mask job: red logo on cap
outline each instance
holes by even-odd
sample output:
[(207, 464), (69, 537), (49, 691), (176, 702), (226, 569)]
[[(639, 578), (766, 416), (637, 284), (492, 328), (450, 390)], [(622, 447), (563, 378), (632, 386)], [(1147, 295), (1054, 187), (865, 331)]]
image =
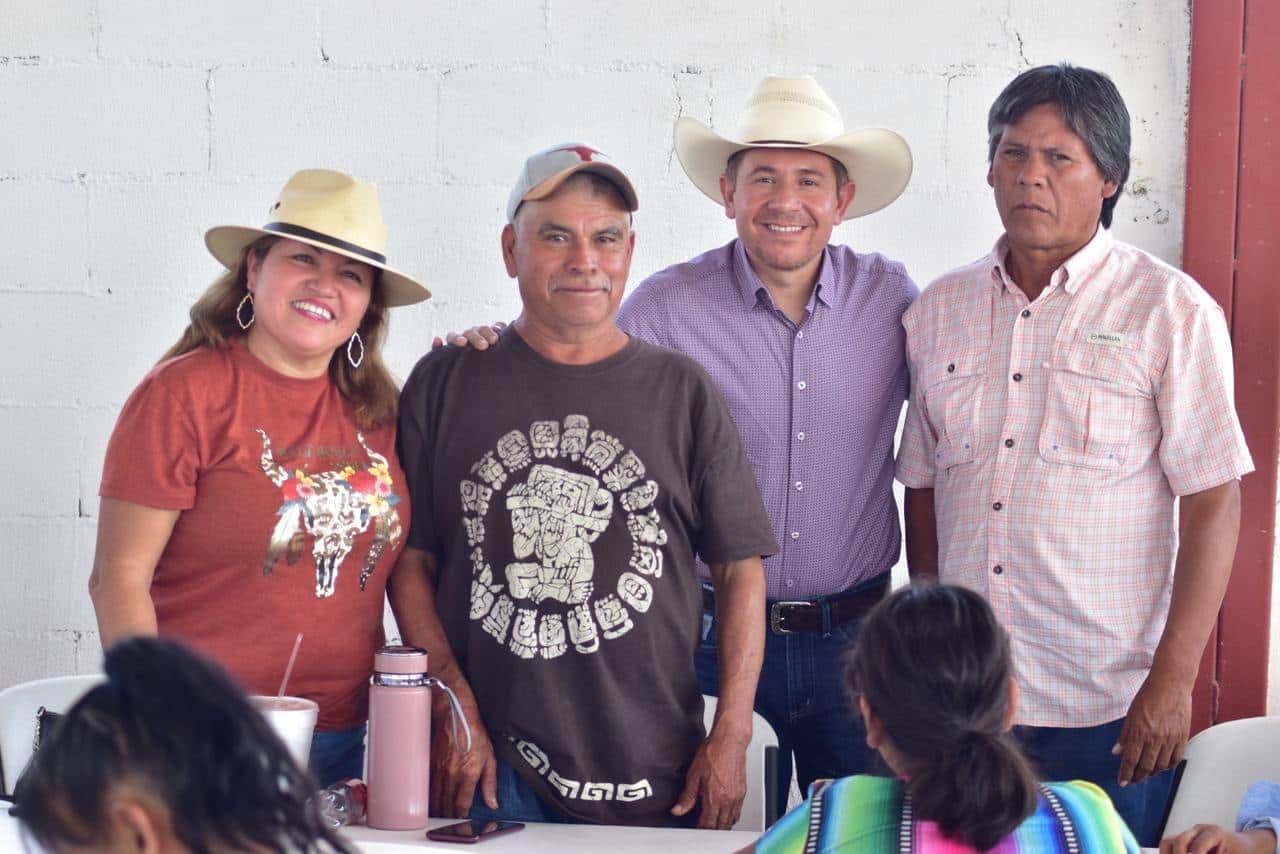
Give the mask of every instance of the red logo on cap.
[(604, 153), (595, 149), (585, 146), (568, 146), (554, 150), (559, 151), (572, 151), (576, 153), (582, 161), (593, 161), (592, 155), (597, 154), (603, 155)]

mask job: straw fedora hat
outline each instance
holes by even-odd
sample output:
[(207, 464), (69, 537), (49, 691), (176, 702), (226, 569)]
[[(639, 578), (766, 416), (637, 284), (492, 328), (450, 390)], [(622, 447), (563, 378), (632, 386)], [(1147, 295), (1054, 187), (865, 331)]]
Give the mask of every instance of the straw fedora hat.
[(398, 306), (422, 302), (430, 297), (429, 291), (420, 283), (386, 264), (387, 229), (381, 211), (376, 187), (340, 172), (321, 169), (308, 169), (297, 173), (289, 179), (268, 214), (269, 222), (260, 228), (237, 226), (217, 226), (206, 231), (205, 242), (212, 255), (231, 271), (241, 262), (245, 248), (264, 235), (274, 235), (302, 242), (361, 261), (382, 271), (381, 280), (386, 306)]
[(723, 201), (718, 182), (731, 155), (747, 148), (805, 149), (824, 153), (843, 164), (856, 188), (854, 199), (845, 214), (846, 221), (881, 209), (900, 197), (912, 173), (912, 156), (907, 142), (896, 132), (881, 128), (865, 128), (846, 132), (839, 109), (814, 78), (769, 76), (759, 83), (740, 116), (736, 138), (724, 138), (693, 118), (683, 117), (676, 122), (674, 136), (675, 149), (685, 173), (700, 190), (720, 205)]

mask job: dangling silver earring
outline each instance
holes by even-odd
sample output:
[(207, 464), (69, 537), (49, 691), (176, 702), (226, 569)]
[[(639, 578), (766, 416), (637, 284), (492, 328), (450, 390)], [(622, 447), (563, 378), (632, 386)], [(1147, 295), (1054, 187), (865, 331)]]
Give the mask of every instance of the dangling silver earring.
[[(352, 368), (359, 368), (362, 363), (365, 353), (365, 348), (362, 340), (357, 330), (349, 340), (347, 347), (347, 357)], [(353, 356), (353, 345), (359, 345), (359, 356)]]
[[(253, 311), (254, 307), (254, 300), (251, 292), (247, 292), (236, 308), (235, 315), (238, 324), (242, 330), (246, 330), (252, 325), (256, 318), (256, 313)], [(242, 318), (242, 311), (246, 304), (250, 307), (251, 312), (247, 321)]]

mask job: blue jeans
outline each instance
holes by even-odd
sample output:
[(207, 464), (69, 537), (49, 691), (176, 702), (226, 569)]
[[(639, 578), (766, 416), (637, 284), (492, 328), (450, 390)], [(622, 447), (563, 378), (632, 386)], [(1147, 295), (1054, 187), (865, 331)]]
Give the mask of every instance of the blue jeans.
[(1034, 766), (1044, 779), (1054, 781), (1084, 780), (1094, 783), (1105, 791), (1139, 843), (1146, 848), (1158, 846), (1170, 799), (1173, 771), (1166, 771), (1142, 782), (1121, 788), (1117, 779), (1122, 757), (1111, 755), (1112, 747), (1117, 742), (1124, 723), (1123, 718), (1102, 725), (1078, 728), (1016, 727), (1014, 733)]
[(488, 820), (499, 820), (552, 823), (576, 823), (573, 819), (566, 817), (536, 793), (532, 786), (524, 780), (514, 768), (499, 758), (497, 762), (497, 789), (498, 809), (491, 809), (485, 804), (481, 790), (478, 784), (468, 818), (475, 821)]
[(312, 740), (309, 761), (310, 770), (322, 788), (343, 780), (364, 777), (365, 739), (367, 724), (362, 724), (355, 728), (338, 731), (314, 732)]
[[(806, 795), (810, 784), (817, 779), (842, 777), (865, 772), (879, 759), (866, 744), (865, 726), (845, 685), (843, 655), (855, 638), (860, 621), (853, 621), (834, 628), (829, 638), (813, 632), (778, 636), (766, 629), (765, 654), (753, 708), (771, 724), (779, 739), (778, 788), (780, 807), (784, 812), (791, 784), (791, 762), (794, 758), (800, 792)], [(702, 693), (719, 697), (719, 677), (715, 615), (706, 615), (704, 637), (696, 656), (696, 667)], [(853, 589), (884, 583), (880, 576)]]

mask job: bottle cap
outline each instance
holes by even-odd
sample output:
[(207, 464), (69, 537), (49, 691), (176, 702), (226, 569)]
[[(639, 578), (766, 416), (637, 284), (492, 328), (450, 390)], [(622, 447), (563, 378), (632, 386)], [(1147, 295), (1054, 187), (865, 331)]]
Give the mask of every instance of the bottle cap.
[(379, 673), (396, 674), (426, 674), (428, 667), (428, 655), (426, 650), (416, 647), (395, 645), (382, 647), (375, 653), (374, 670)]

